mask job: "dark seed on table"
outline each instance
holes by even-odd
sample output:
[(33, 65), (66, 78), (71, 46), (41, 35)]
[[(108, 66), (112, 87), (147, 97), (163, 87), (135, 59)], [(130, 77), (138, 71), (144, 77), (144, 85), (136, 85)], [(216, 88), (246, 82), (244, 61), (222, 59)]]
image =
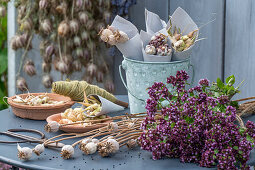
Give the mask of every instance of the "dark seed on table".
[(48, 159), (51, 160), (53, 159)]

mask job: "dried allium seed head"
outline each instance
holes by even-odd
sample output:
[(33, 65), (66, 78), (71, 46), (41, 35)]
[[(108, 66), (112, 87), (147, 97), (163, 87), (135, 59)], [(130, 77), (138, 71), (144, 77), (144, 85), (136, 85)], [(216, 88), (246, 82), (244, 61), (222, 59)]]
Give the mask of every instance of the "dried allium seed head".
[(18, 158), (22, 160), (26, 160), (25, 161), (30, 159), (32, 156), (32, 149), (31, 149), (27, 147), (23, 147), (22, 149), (19, 145), (20, 144), (17, 144), (18, 154)]
[(87, 22), (89, 18), (86, 12), (80, 12), (78, 18), (79, 16), (79, 20), (82, 25), (85, 25)]
[(83, 0), (76, 0), (75, 4), (76, 10), (76, 11), (82, 8), (83, 6)]
[(72, 145), (66, 145), (62, 147), (61, 153), (61, 157), (64, 159), (68, 159), (72, 157), (74, 153), (74, 149)]
[(52, 27), (51, 22), (49, 19), (46, 19), (42, 21), (41, 24), (41, 28), (45, 34), (49, 35), (52, 31)]
[(0, 9), (0, 17), (5, 17), (6, 15), (6, 10), (5, 6), (2, 6), (1, 4)]
[(51, 63), (49, 63), (43, 62), (42, 65), (42, 69), (44, 73), (49, 73), (51, 70)]
[(83, 55), (83, 49), (80, 47), (78, 47), (75, 51), (75, 52), (77, 56), (77, 57), (81, 57), (82, 59)]
[(43, 144), (40, 144), (36, 145), (36, 146), (33, 150), (34, 153), (38, 156), (40, 156), (41, 153), (44, 152), (45, 148)]
[(45, 53), (46, 57), (51, 57), (54, 53), (54, 51), (55, 49), (53, 44), (49, 45), (48, 45), (45, 50)]
[(52, 77), (48, 74), (44, 75), (42, 78), (42, 82), (45, 88), (51, 88), (51, 86), (53, 82), (53, 81)]
[(97, 71), (97, 66), (94, 64), (92, 63), (88, 65), (87, 70), (88, 73), (91, 77), (95, 75)]
[(99, 30), (102, 30), (105, 26), (105, 24), (101, 22), (100, 22), (96, 24), (96, 31), (99, 32), (101, 31)]
[(71, 38), (67, 40), (67, 46), (69, 49), (73, 49), (74, 45), (73, 39)]
[(87, 41), (89, 37), (89, 35), (87, 31), (83, 31), (81, 34), (81, 38), (83, 41)]
[(61, 4), (56, 7), (56, 11), (61, 14), (65, 14), (67, 10), (67, 4), (64, 0)]
[(16, 84), (17, 88), (21, 91), (27, 91), (28, 89), (28, 87), (26, 81), (23, 77), (19, 77), (17, 80)]
[(58, 29), (58, 35), (62, 36), (63, 37), (67, 36), (69, 32), (70, 29), (68, 23), (65, 21), (63, 21), (59, 24)]
[(69, 73), (68, 72), (69, 69), (67, 64), (63, 61), (59, 61), (57, 64), (57, 70), (61, 72), (63, 74)]
[(71, 20), (69, 23), (70, 31), (72, 34), (77, 34), (79, 30), (79, 25), (78, 21), (74, 19), (75, 20)]
[(15, 39), (16, 47), (19, 48), (25, 47), (25, 41), (23, 37), (19, 35), (17, 35)]
[(34, 64), (32, 60), (28, 60), (28, 62), (27, 60), (23, 67), (24, 72), (30, 76), (34, 76), (36, 74), (36, 70)]
[(73, 69), (76, 71), (81, 71), (82, 67), (82, 65), (80, 61), (79, 60), (75, 60), (73, 63)]
[(18, 48), (16, 44), (16, 36), (15, 36), (13, 37), (12, 37), (10, 41), (10, 45), (13, 50), (17, 50)]
[(85, 24), (86, 29), (91, 30), (92, 29), (94, 24), (94, 20), (91, 19), (87, 21), (86, 26)]
[(59, 126), (60, 126), (58, 122), (54, 121), (52, 121), (50, 122), (44, 126), (44, 130), (47, 132), (57, 132), (59, 130)]
[(28, 32), (32, 30), (33, 27), (33, 23), (31, 19), (29, 18), (27, 18), (22, 24), (21, 22), (20, 29), (20, 30), (24, 31), (28, 31)]
[(47, 8), (48, 4), (48, 0), (40, 0), (39, 3), (39, 9), (41, 9), (42, 10)]
[(107, 91), (113, 93), (114, 91), (114, 84), (112, 80), (110, 79), (108, 79), (104, 82), (104, 86)]
[(137, 144), (137, 140), (135, 139), (131, 139), (127, 141), (129, 142), (126, 143), (126, 146), (130, 149), (131, 149), (135, 148)]
[(109, 11), (105, 11), (103, 14), (103, 18), (106, 23), (109, 23), (111, 18), (111, 13)]
[(27, 33), (24, 33), (21, 35), (22, 39), (22, 41), (26, 42), (23, 44), (26, 44), (28, 42), (29, 38), (31, 35), (30, 34), (26, 32)]
[(101, 82), (99, 83), (103, 82), (104, 77), (104, 73), (100, 70), (98, 72), (97, 70), (96, 77), (97, 82)]
[(76, 47), (80, 47), (81, 45), (81, 38), (79, 36), (75, 36), (74, 39), (74, 44)]

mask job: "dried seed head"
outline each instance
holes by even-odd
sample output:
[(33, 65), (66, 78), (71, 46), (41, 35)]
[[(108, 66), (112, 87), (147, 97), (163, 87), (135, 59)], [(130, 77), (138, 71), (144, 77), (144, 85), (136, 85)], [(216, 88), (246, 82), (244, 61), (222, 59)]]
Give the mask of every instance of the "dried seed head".
[(35, 63), (31, 60), (27, 60), (23, 67), (24, 72), (30, 76), (34, 76), (36, 74), (36, 70), (34, 64)]
[(56, 11), (61, 14), (65, 14), (67, 10), (67, 4), (64, 0), (61, 4), (56, 7)]
[(28, 32), (32, 30), (33, 26), (33, 23), (31, 19), (29, 18), (27, 18), (22, 24), (21, 22), (20, 29), (22, 31), (28, 31)]
[(80, 150), (84, 152), (85, 152), (85, 147), (88, 143), (92, 141), (91, 138), (87, 138), (83, 139), (79, 146)]
[(49, 45), (48, 45), (45, 50), (45, 53), (46, 57), (51, 57), (54, 53), (54, 51), (55, 49), (53, 44)]
[(64, 37), (68, 35), (70, 29), (68, 23), (65, 21), (63, 21), (59, 24), (58, 29), (58, 34), (63, 37)]
[(21, 91), (27, 91), (28, 87), (26, 81), (23, 77), (19, 77), (17, 80), (16, 84), (17, 88)]
[(112, 144), (113, 148), (112, 152), (110, 153), (114, 153), (118, 151), (119, 149), (119, 143), (114, 139), (109, 139), (105, 142), (108, 143)]
[(85, 24), (86, 29), (91, 30), (92, 29), (94, 24), (94, 20), (91, 19), (87, 21), (86, 26)]
[(16, 44), (16, 36), (15, 36), (13, 37), (12, 37), (10, 41), (10, 45), (13, 50), (17, 50), (18, 48)]
[(86, 155), (93, 154), (97, 151), (97, 144), (93, 143), (95, 142), (90, 142), (88, 143), (87, 143), (83, 151)]
[(131, 149), (135, 148), (137, 144), (137, 140), (133, 139), (132, 139), (128, 140), (128, 142), (126, 144), (126, 146), (130, 149)]
[(5, 6), (2, 6), (1, 4), (0, 9), (0, 17), (5, 17), (6, 15), (6, 10)]
[(73, 34), (77, 34), (79, 30), (79, 24), (77, 20), (72, 20), (69, 22), (70, 32)]
[(107, 91), (113, 93), (114, 91), (114, 84), (112, 80), (110, 79), (108, 79), (104, 82), (104, 86)]
[(83, 4), (83, 0), (76, 0), (75, 5), (76, 9), (75, 7), (76, 11), (82, 8)]
[(91, 63), (92, 64), (89, 64), (87, 68), (87, 73), (88, 71), (89, 76), (91, 76), (91, 77), (95, 75), (97, 71), (97, 66), (95, 64)]
[(44, 130), (47, 132), (57, 132), (59, 130), (59, 126), (60, 126), (58, 122), (54, 121), (53, 121), (49, 122), (49, 123), (45, 125)]
[(85, 25), (87, 22), (89, 18), (86, 12), (80, 12), (78, 18), (79, 16), (79, 20), (82, 25)]
[(51, 63), (49, 63), (43, 62), (42, 65), (42, 69), (44, 73), (49, 73), (51, 70)]
[(61, 157), (64, 159), (68, 159), (73, 156), (74, 152), (74, 149), (72, 145), (66, 145), (62, 147), (61, 153)]
[(41, 153), (44, 152), (45, 148), (43, 144), (40, 144), (36, 145), (36, 146), (33, 150), (34, 153), (38, 156), (40, 156)]
[(39, 3), (39, 9), (41, 9), (42, 10), (47, 8), (48, 4), (48, 0), (40, 0)]
[(14, 39), (15, 41), (16, 46), (17, 48), (21, 48), (25, 46), (25, 41), (23, 37), (19, 35), (16, 35)]
[(101, 22), (100, 22), (96, 24), (96, 31), (99, 32), (101, 31), (99, 30), (102, 30), (105, 26), (105, 24)]
[(97, 82), (103, 82), (104, 77), (104, 73), (100, 70), (98, 72), (97, 70), (96, 77)]
[(18, 158), (22, 160), (26, 160), (25, 161), (30, 159), (32, 156), (32, 149), (31, 149), (27, 147), (23, 147), (22, 149), (19, 145), (20, 144), (17, 144), (18, 154)]
[(63, 61), (59, 61), (58, 63), (57, 61), (57, 66), (56, 66), (58, 71), (59, 71), (63, 74), (69, 73), (68, 72), (69, 69), (67, 64)]
[(109, 156), (109, 153), (108, 153), (106, 148), (105, 147), (101, 147), (99, 151), (98, 151), (101, 156), (104, 157)]
[(75, 36), (74, 39), (74, 44), (76, 47), (80, 47), (81, 45), (81, 38), (79, 36)]
[(81, 47), (77, 47), (79, 48), (76, 48), (75, 52), (78, 58), (79, 57), (83, 57), (83, 49)]
[(112, 132), (116, 132), (118, 129), (118, 124), (116, 122), (113, 122), (109, 123), (107, 128), (108, 130), (108, 131)]
[(44, 75), (43, 74), (42, 81), (42, 82), (45, 88), (51, 88), (53, 81), (52, 77), (48, 74)]
[(89, 35), (87, 31), (83, 31), (81, 34), (81, 38), (83, 41), (87, 41), (89, 37)]
[(79, 60), (75, 60), (72, 65), (73, 65), (73, 69), (76, 71), (81, 71), (82, 67), (82, 66)]
[(41, 24), (41, 28), (45, 34), (49, 35), (52, 31), (52, 27), (51, 22), (49, 19), (46, 19), (42, 21)]
[(111, 13), (109, 11), (105, 11), (103, 14), (103, 18), (106, 23), (109, 23), (111, 18)]

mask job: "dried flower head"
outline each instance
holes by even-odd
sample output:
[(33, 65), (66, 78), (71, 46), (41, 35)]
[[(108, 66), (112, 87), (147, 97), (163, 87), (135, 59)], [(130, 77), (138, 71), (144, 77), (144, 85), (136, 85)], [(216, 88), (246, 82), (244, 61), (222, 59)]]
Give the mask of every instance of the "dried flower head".
[(119, 149), (119, 143), (114, 139), (109, 139), (105, 142), (111, 144), (112, 146), (112, 152), (110, 153), (114, 153), (118, 151)]
[(27, 147), (23, 147), (23, 148), (18, 145), (20, 144), (17, 144), (18, 154), (18, 158), (22, 160), (26, 160), (25, 161), (30, 159), (32, 156), (32, 149)]
[(87, 13), (85, 12), (80, 12), (79, 15), (79, 20), (82, 25), (85, 25), (87, 22), (89, 18)]
[(2, 6), (1, 4), (0, 9), (0, 17), (5, 17), (6, 15), (6, 10), (5, 6)]
[(97, 66), (95, 64), (91, 63), (87, 66), (87, 71), (90, 76), (94, 76), (96, 74), (97, 70)]
[(135, 125), (135, 123), (131, 122), (129, 123), (128, 124), (128, 128), (133, 128)]
[(109, 123), (107, 127), (108, 131), (112, 132), (116, 132), (118, 129), (118, 124), (116, 122), (112, 122), (110, 123)]
[(36, 146), (33, 150), (34, 153), (38, 156), (40, 156), (41, 153), (44, 152), (45, 148), (43, 144), (40, 144), (36, 145)]
[(89, 142), (92, 142), (91, 138), (86, 138), (84, 139), (83, 139), (79, 146), (80, 150), (82, 150), (84, 153), (85, 147)]
[(47, 132), (57, 132), (59, 130), (59, 126), (60, 126), (58, 122), (54, 121), (49, 122), (46, 126), (45, 124), (44, 130)]
[(30, 76), (34, 76), (36, 74), (36, 70), (34, 64), (35, 63), (31, 60), (27, 60), (23, 67), (24, 72)]
[(49, 35), (51, 33), (52, 29), (51, 21), (48, 19), (46, 19), (42, 21), (41, 24), (41, 28), (45, 34)]
[(69, 23), (70, 31), (72, 34), (77, 34), (79, 30), (79, 25), (78, 21), (74, 19), (75, 20), (71, 20)]
[(42, 65), (42, 69), (44, 73), (49, 73), (51, 70), (51, 63), (49, 63), (43, 62)]
[(63, 21), (59, 24), (58, 29), (58, 35), (62, 36), (63, 37), (67, 36), (69, 32), (70, 29), (68, 24), (67, 21)]
[(48, 74), (44, 75), (43, 74), (42, 81), (42, 82), (45, 88), (51, 88), (52, 83), (53, 81), (52, 77)]
[(39, 9), (41, 9), (42, 10), (47, 8), (48, 6), (48, 0), (40, 0), (39, 3)]
[(126, 146), (130, 149), (131, 149), (135, 148), (137, 144), (137, 140), (135, 139), (131, 139), (127, 141)]
[(83, 151), (86, 155), (94, 154), (97, 150), (97, 144), (93, 143), (95, 142), (90, 142), (88, 143), (87, 143)]
[(109, 153), (108, 153), (106, 148), (105, 147), (101, 147), (99, 151), (98, 151), (101, 156), (104, 157), (109, 156)]
[(72, 145), (66, 145), (62, 147), (61, 153), (61, 157), (64, 159), (68, 159), (73, 156), (74, 152), (74, 149)]
[(17, 80), (16, 84), (17, 88), (21, 91), (27, 91), (28, 89), (28, 87), (26, 81), (23, 77), (19, 77)]

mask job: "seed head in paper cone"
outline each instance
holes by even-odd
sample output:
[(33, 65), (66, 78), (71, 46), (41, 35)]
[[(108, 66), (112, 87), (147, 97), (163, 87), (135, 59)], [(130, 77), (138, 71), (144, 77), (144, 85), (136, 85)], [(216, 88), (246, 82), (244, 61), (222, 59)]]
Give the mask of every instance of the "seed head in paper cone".
[(196, 40), (197, 40), (199, 33), (199, 28), (191, 18), (182, 8), (178, 7), (174, 12), (169, 21), (166, 28), (170, 36), (171, 41), (174, 49), (173, 56), (172, 60), (184, 60), (190, 57), (193, 48)]
[(150, 34), (154, 34), (158, 32), (164, 28), (166, 27), (166, 25), (165, 21), (161, 20), (159, 16), (156, 14), (146, 9), (145, 10), (145, 20), (146, 28), (146, 32)]
[(142, 53), (142, 44), (140, 38), (140, 36), (137, 29), (132, 23), (125, 19), (117, 15), (114, 19), (112, 25), (107, 27), (106, 29), (102, 29), (99, 34), (102, 40), (106, 42), (111, 45), (116, 45), (116, 46), (124, 56), (131, 59), (136, 60), (142, 61), (143, 60)]
[(95, 116), (95, 117), (103, 115), (108, 113), (122, 111), (120, 110), (124, 110), (124, 107), (118, 105), (98, 95), (89, 95), (84, 101), (83, 103), (79, 103), (81, 104), (85, 107), (86, 115), (89, 116)]
[(142, 42), (143, 46), (142, 50), (144, 59), (144, 61), (151, 62), (170, 62), (171, 60), (172, 54), (171, 43), (165, 28), (164, 28), (155, 34), (151, 34), (142, 30), (140, 33), (140, 35)]

